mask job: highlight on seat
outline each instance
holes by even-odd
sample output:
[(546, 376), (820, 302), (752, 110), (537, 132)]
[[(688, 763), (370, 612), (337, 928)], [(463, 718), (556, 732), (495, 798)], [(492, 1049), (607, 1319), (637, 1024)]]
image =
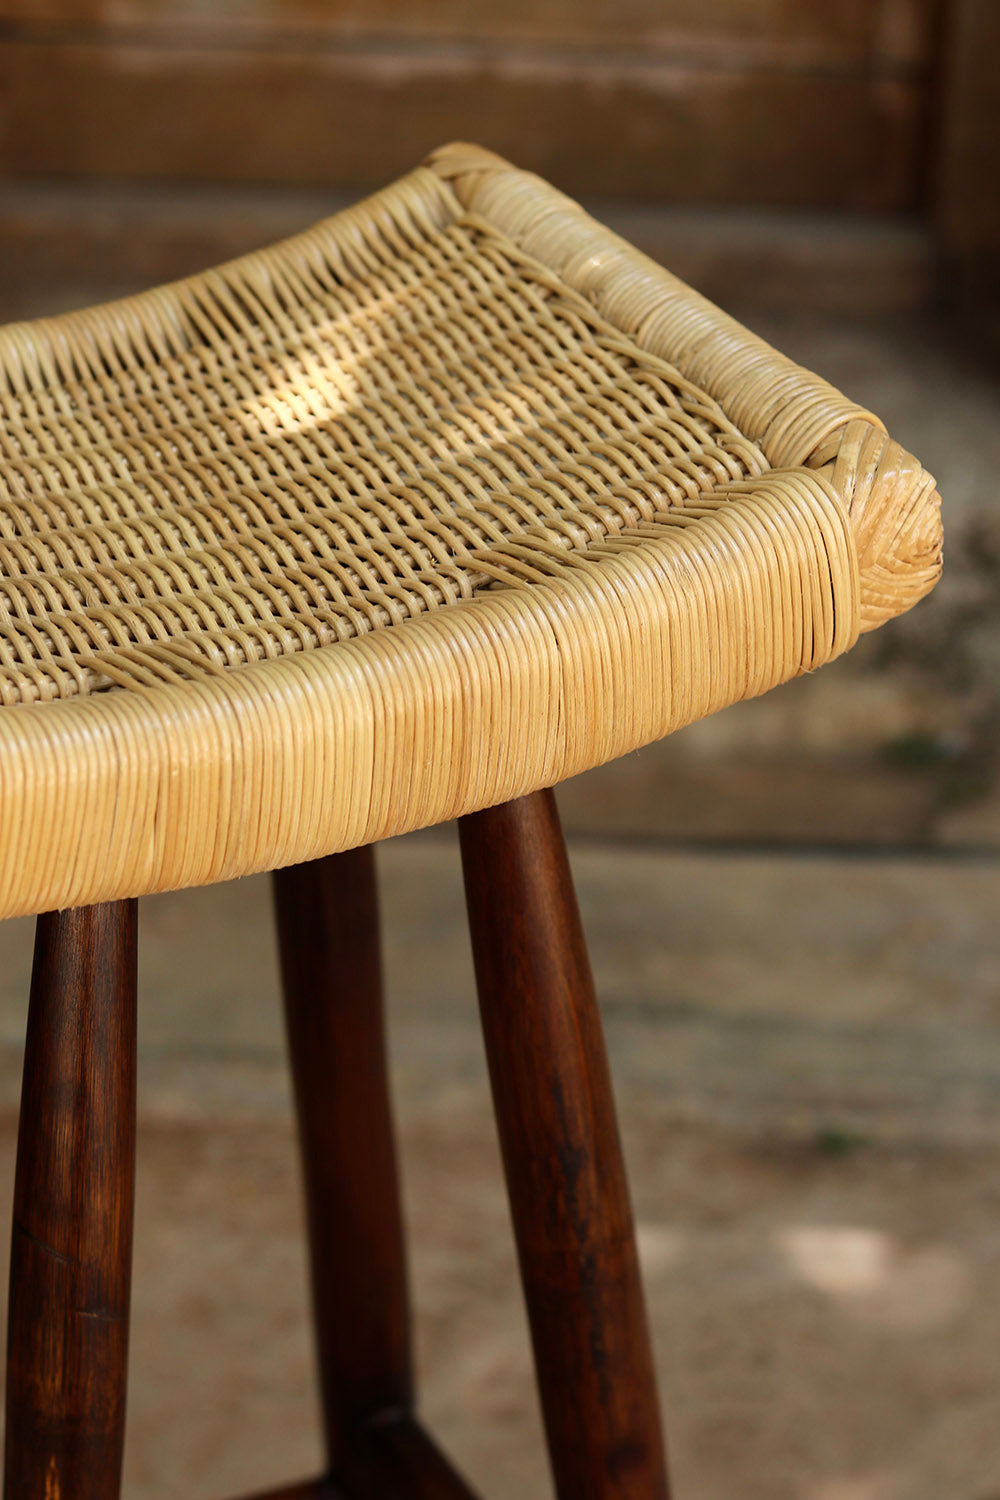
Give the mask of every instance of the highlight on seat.
[(279, 867), (453, 817), (556, 783), (829, 660), (930, 590), (940, 569), (939, 502), (931, 479), (870, 414), (779, 354), (535, 177), (474, 146), (452, 145), (366, 201), (277, 246), (184, 281), (99, 308), (0, 330), (0, 884), (3, 916), (121, 898)]

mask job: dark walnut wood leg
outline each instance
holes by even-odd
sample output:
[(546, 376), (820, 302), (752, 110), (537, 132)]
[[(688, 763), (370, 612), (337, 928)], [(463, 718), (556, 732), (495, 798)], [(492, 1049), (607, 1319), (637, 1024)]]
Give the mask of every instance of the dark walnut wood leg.
[(300, 1131), (311, 1257), (315, 1319), (331, 1477), (353, 1497), (377, 1496), (385, 1500), (472, 1500), (471, 1493), (412, 1418), (413, 1389), (405, 1251), (384, 1043), (377, 901), (373, 850), (364, 848), (275, 872), (274, 887), (288, 1036)]
[(461, 819), (460, 831), (474, 958), (493, 1093), (552, 1466), (559, 1500), (666, 1500), (668, 1492), (655, 1381), (627, 1189), (599, 1013), (554, 797), (545, 791)]
[(136, 1027), (136, 903), (126, 901), (44, 915), (38, 919), (28, 1021), (15, 1183), (7, 1363), (5, 1500), (111, 1500), (119, 1495), (124, 1428), (134, 1184)]

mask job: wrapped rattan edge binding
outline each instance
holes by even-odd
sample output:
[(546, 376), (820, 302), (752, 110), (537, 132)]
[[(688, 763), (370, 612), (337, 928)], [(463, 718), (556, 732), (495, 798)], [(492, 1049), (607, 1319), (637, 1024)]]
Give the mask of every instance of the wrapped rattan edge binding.
[(668, 361), (720, 403), (733, 423), (759, 446), (776, 469), (801, 465), (824, 470), (846, 507), (855, 530), (861, 577), (861, 630), (869, 630), (909, 608), (933, 587), (941, 568), (940, 500), (932, 478), (910, 454), (888, 438), (880, 418), (849, 400), (827, 382), (794, 363), (648, 257), (589, 216), (578, 204), (543, 180), (476, 146), (456, 142), (433, 153), (427, 163), (452, 186), (466, 210), (483, 215), (536, 259), (548, 265), (642, 347)]
[(339, 644), (170, 685), (158, 669), (128, 690), (0, 712), (0, 917), (207, 883), (275, 868), (435, 823), (546, 786), (637, 748), (741, 698), (756, 695), (849, 649), (858, 627), (857, 569), (852, 536), (842, 507), (823, 477), (798, 469), (738, 483), (690, 515), (645, 525), (641, 537), (615, 536), (530, 589), (501, 589)]

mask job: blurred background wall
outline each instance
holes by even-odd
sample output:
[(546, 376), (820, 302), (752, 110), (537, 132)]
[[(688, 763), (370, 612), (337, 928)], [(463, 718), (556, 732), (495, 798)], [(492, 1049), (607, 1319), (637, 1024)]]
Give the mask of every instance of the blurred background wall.
[[(108, 282), (138, 265), (183, 263), (182, 236), (214, 233), (159, 197), (169, 184), (354, 192), (385, 181), (448, 137), (472, 137), (551, 177), (574, 195), (642, 204), (718, 205), (864, 215), (888, 228), (913, 230), (921, 244), (892, 239), (881, 251), (911, 299), (930, 294), (913, 265), (933, 247), (970, 283), (981, 284), (1000, 243), (997, 196), (987, 190), (999, 167), (991, 65), (1000, 37), (994, 0), (620, 0), (514, 0), (501, 6), (475, 0), (4, 0), (0, 4), (0, 175), (21, 189), (3, 222), (7, 282), (39, 276), (31, 190), (44, 181), (76, 186), (81, 196), (62, 201), (66, 239), (44, 250), (48, 270), (61, 250), (77, 267), (88, 252)], [(90, 212), (88, 190), (147, 184), (146, 218), (130, 219), (128, 236), (101, 236)], [(219, 244), (239, 232), (216, 219)]]

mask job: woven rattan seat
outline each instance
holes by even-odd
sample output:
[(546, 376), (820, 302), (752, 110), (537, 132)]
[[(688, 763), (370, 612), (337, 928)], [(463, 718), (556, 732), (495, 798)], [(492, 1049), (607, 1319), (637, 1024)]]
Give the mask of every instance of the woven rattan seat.
[(468, 812), (561, 780), (829, 660), (930, 589), (940, 568), (938, 501), (932, 480), (872, 416), (768, 347), (540, 181), (475, 148), (454, 145), (367, 202), (279, 245), (178, 284), (89, 311), (0, 331), (0, 915), (90, 903), (275, 868)]

